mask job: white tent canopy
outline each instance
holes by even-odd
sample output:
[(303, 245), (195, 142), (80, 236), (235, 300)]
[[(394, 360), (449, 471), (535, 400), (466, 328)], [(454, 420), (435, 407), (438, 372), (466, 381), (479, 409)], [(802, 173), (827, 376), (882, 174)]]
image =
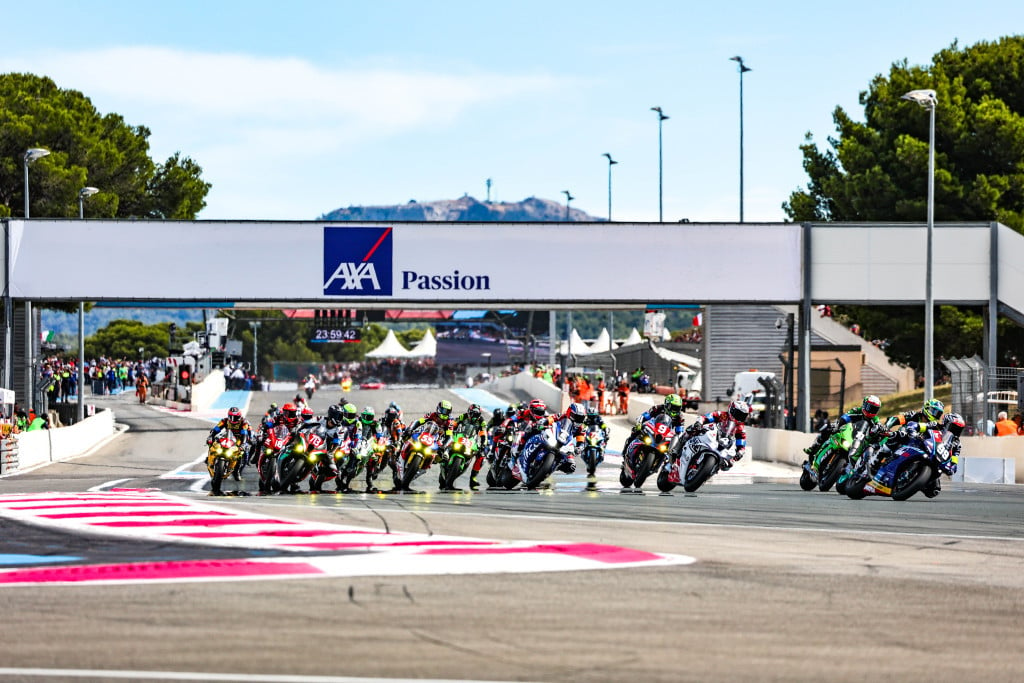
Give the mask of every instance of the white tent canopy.
[(376, 348), (366, 354), (366, 358), (406, 358), (410, 357), (410, 352), (400, 343), (395, 335), (393, 330), (389, 330), (383, 342)]
[(611, 338), (607, 328), (603, 328), (598, 337), (590, 346), (589, 353), (597, 353), (608, 352), (612, 350), (613, 346)]
[(559, 346), (559, 353), (563, 355), (567, 353), (573, 355), (585, 355), (590, 353), (590, 349), (581, 337), (575, 328), (570, 332), (569, 342), (562, 342)]
[(634, 327), (629, 335), (625, 341), (621, 344), (620, 348), (624, 347), (638, 344), (643, 343), (643, 339), (635, 327)]
[(408, 353), (408, 357), (413, 358), (432, 358), (436, 356), (437, 350), (437, 345), (436, 340), (429, 328), (422, 339)]

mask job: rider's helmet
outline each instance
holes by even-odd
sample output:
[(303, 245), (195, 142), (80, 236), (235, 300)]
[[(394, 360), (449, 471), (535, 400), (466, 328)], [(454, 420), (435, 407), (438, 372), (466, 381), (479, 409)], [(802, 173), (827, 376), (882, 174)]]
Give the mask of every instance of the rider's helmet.
[(750, 413), (750, 407), (745, 401), (739, 400), (731, 402), (729, 409), (729, 414), (732, 418), (741, 423), (745, 423)]
[(385, 424), (389, 424), (399, 420), (401, 415), (401, 412), (393, 403), (385, 409), (382, 420)]
[(350, 426), (354, 425), (358, 419), (358, 411), (355, 405), (351, 403), (346, 403), (342, 409), (342, 420), (343, 424)]
[(451, 402), (447, 400), (441, 400), (437, 405), (435, 409), (435, 414), (439, 417), (445, 420), (451, 419), (453, 410)]
[(963, 417), (956, 413), (950, 413), (944, 417), (942, 423), (944, 431), (946, 431), (958, 438), (960, 437), (965, 426), (965, 421)]
[(297, 410), (295, 405), (291, 403), (287, 403), (282, 407), (281, 414), (282, 414), (286, 425), (291, 428), (297, 424), (298, 418)]
[(303, 422), (309, 422), (314, 420), (315, 415), (313, 410), (308, 406), (304, 406), (301, 411), (301, 417)]
[(879, 412), (881, 408), (881, 401), (876, 395), (868, 395), (863, 400), (861, 409), (864, 416), (870, 418), (875, 417)]
[(299, 404), (299, 403), (303, 403), (305, 402), (301, 395), (297, 393), (294, 399), (294, 403)]
[(228, 412), (227, 421), (228, 426), (235, 428), (240, 427), (242, 423), (242, 414), (239, 408), (235, 407), (231, 407)]
[(386, 411), (393, 411), (399, 417), (401, 417), (402, 410), (398, 404), (393, 401), (391, 401), (387, 407)]
[(566, 411), (565, 416), (569, 418), (573, 423), (578, 425), (584, 423), (586, 416), (586, 412), (582, 405), (578, 403), (572, 403)]
[(538, 399), (533, 399), (529, 405), (529, 412), (536, 418), (541, 418), (546, 414), (547, 408), (544, 402)]
[(337, 405), (332, 405), (328, 407), (326, 418), (329, 426), (335, 426), (341, 424), (343, 416), (343, 410)]
[(505, 413), (506, 418), (511, 418), (516, 414), (516, 409), (514, 405), (509, 405), (506, 410)]
[(478, 421), (482, 420), (482, 411), (479, 405), (475, 404), (471, 404), (467, 409), (466, 414), (470, 419), (474, 421)]
[(278, 406), (276, 403), (272, 402), (269, 407), (269, 408), (268, 412), (273, 413), (274, 413), (278, 410)]
[(944, 404), (937, 399), (933, 398), (925, 402), (923, 408), (924, 414), (932, 421), (937, 421), (941, 419), (944, 411)]
[(498, 421), (504, 419), (505, 415), (504, 411), (500, 409), (495, 409), (492, 416), (492, 420)]
[(600, 415), (599, 411), (596, 407), (592, 407), (587, 410), (586, 416), (588, 420), (600, 419)]
[(365, 426), (375, 425), (376, 421), (375, 411), (372, 406), (366, 406), (360, 416), (361, 423)]
[(674, 418), (679, 416), (682, 410), (682, 401), (678, 394), (673, 393), (666, 395), (664, 401), (664, 408), (666, 413), (670, 416)]

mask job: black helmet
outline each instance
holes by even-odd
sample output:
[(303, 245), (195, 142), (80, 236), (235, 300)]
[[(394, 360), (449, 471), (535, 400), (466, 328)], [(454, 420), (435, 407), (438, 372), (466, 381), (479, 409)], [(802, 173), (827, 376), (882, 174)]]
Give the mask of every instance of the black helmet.
[(467, 415), (474, 420), (478, 420), (482, 419), (482, 412), (480, 406), (476, 404), (471, 404), (467, 410)]
[(327, 420), (335, 424), (341, 424), (343, 415), (341, 408), (337, 405), (330, 405), (327, 411)]
[(956, 413), (949, 413), (944, 417), (942, 422), (944, 431), (946, 431), (959, 438), (961, 435), (965, 426), (965, 421), (963, 417)]

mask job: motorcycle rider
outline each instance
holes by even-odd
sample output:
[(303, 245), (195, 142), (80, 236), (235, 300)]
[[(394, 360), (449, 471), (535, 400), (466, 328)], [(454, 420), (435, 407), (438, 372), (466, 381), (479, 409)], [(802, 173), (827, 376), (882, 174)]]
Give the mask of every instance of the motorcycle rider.
[(403, 435), (403, 439), (407, 439), (416, 431), (427, 423), (432, 422), (441, 428), (443, 434), (450, 436), (452, 432), (453, 421), (452, 416), (453, 409), (450, 401), (442, 400), (436, 406), (434, 411), (423, 416), (407, 426)]
[(927, 428), (920, 425), (932, 425), (932, 428), (937, 428), (944, 412), (944, 404), (939, 400), (934, 398), (924, 402), (921, 410), (912, 410), (890, 417), (886, 422), (886, 429), (892, 431), (913, 422), (917, 423), (921, 432)]
[(827, 422), (821, 427), (814, 443), (803, 450), (811, 458), (815, 456), (830, 436), (836, 433), (844, 426), (849, 423), (856, 423), (867, 419), (874, 424), (878, 423), (877, 416), (881, 408), (881, 401), (876, 395), (867, 395), (863, 400), (861, 406), (853, 408), (840, 416), (836, 421), (831, 423)]
[[(720, 465), (721, 470), (730, 470), (734, 462), (743, 458), (746, 450), (746, 439), (745, 426), (751, 411), (749, 404), (741, 400), (735, 400), (730, 405), (728, 410), (710, 412), (701, 417), (693, 424), (686, 428), (685, 433), (687, 437), (692, 437), (704, 431), (708, 425), (719, 425), (719, 432), (721, 436), (733, 436), (735, 440), (736, 452), (732, 459), (722, 458)], [(679, 474), (675, 466), (669, 479), (678, 483)]]
[(558, 470), (564, 473), (570, 474), (575, 472), (576, 468), (574, 455), (581, 450), (584, 440), (584, 431), (583, 427), (587, 417), (587, 413), (582, 404), (578, 403), (572, 403), (566, 410), (564, 414), (558, 419), (568, 419), (572, 430), (572, 437), (575, 442), (575, 446), (574, 451), (566, 454), (562, 461), (558, 466)]
[[(231, 407), (226, 417), (219, 420), (211, 430), (206, 440), (206, 445), (211, 446), (222, 432), (227, 431), (233, 435), (238, 446), (243, 454), (247, 452), (252, 433), (251, 426), (243, 416), (238, 407)], [(236, 481), (240, 480), (240, 475), (245, 466), (246, 457), (242, 457), (232, 472), (232, 476)]]
[[(929, 430), (937, 430), (950, 435), (946, 441), (950, 457), (949, 475), (955, 474), (957, 470), (961, 444), (960, 438), (966, 423), (963, 417), (955, 412), (944, 416), (941, 420), (921, 423), (910, 421), (890, 434), (884, 445), (873, 457), (868, 466), (872, 474), (876, 473), (895, 453), (898, 448), (907, 444)], [(935, 476), (926, 484), (922, 491), (929, 498), (936, 497), (941, 490), (941, 472), (936, 472)]]
[(294, 431), (298, 424), (298, 411), (296, 406), (291, 403), (287, 403), (282, 406), (275, 420), (275, 426), (280, 425), (286, 426), (290, 431)]
[(550, 417), (545, 403), (538, 399), (533, 399), (527, 406), (521, 403), (514, 407), (510, 406), (510, 410), (513, 410), (513, 415), (507, 418), (502, 428), (505, 434), (518, 430), (518, 438), (512, 448), (516, 451), (525, 441), (527, 431), (539, 432), (543, 427), (539, 429), (533, 429), (537, 423)]
[(632, 441), (639, 437), (644, 423), (660, 415), (667, 415), (671, 420), (672, 426), (677, 433), (682, 433), (684, 426), (682, 401), (678, 394), (667, 394), (662, 404), (654, 406), (637, 418), (622, 448), (624, 454)]
[(601, 434), (599, 445), (601, 449), (595, 466), (603, 461), (603, 456), (608, 440), (610, 432), (608, 425), (604, 421), (599, 409), (594, 406), (587, 410), (583, 431), (588, 433), (592, 427), (596, 427)]
[(478, 404), (471, 404), (463, 414), (457, 417), (454, 423), (454, 431), (459, 431), (459, 427), (466, 426), (462, 433), (469, 435), (474, 435), (477, 447), (471, 471), (469, 483), (470, 488), (474, 490), (480, 487), (477, 478), (483, 462), (484, 452), (487, 441), (487, 434), (481, 408)]

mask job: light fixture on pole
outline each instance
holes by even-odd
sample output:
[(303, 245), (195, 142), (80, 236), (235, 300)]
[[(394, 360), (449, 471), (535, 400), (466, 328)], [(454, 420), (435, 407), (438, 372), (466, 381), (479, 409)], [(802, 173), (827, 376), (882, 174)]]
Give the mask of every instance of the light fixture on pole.
[(50, 154), (49, 150), (42, 148), (29, 148), (24, 155), (24, 216), (26, 219), (30, 217), (30, 206), (29, 177), (28, 172), (29, 164)]
[(79, 212), (79, 218), (84, 219), (84, 200), (99, 192), (98, 188), (88, 186), (81, 188), (78, 194)]
[(670, 118), (662, 112), (661, 106), (657, 106), (650, 109), (658, 114), (658, 159), (659, 189), (658, 193), (659, 199), (659, 222), (663, 222), (663, 176), (662, 133), (662, 122)]
[[(78, 314), (78, 377), (77, 381), (78, 391), (77, 418), (80, 423), (84, 418), (84, 302), (80, 300)], [(78, 193), (79, 211), (79, 218), (84, 219), (84, 200), (100, 191), (96, 187), (82, 187)], [(143, 351), (140, 347), (140, 360)]]
[(912, 90), (901, 97), (903, 99), (915, 102), (930, 111), (929, 132), (927, 221), (925, 305), (924, 401), (933, 399), (934, 379), (934, 340), (933, 257), (934, 208), (935, 116), (937, 101), (936, 91), (931, 89)]
[(617, 161), (613, 160), (609, 153), (601, 154), (608, 160), (608, 221), (611, 222), (612, 218), (612, 166), (618, 163)]
[(567, 190), (563, 190), (562, 192), (566, 197), (566, 213), (565, 220), (568, 221), (570, 220), (570, 203), (575, 197)]
[(739, 82), (739, 108), (740, 124), (739, 129), (740, 159), (739, 172), (740, 184), (739, 222), (744, 223), (744, 137), (743, 94), (743, 73), (753, 70), (746, 66), (741, 56), (735, 56), (729, 59), (738, 63), (738, 69), (740, 77)]

